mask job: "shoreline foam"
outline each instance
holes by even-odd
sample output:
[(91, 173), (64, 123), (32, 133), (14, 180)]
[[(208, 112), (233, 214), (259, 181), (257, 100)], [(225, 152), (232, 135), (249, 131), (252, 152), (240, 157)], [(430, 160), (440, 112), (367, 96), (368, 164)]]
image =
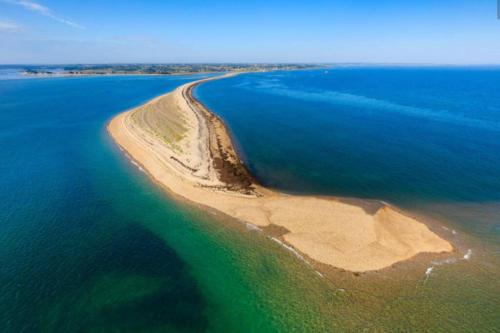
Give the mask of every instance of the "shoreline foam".
[(340, 198), (291, 195), (264, 188), (258, 184), (242, 163), (234, 147), (226, 125), (218, 116), (211, 112), (192, 96), (192, 91), (195, 86), (209, 80), (222, 79), (232, 74), (186, 83), (171, 92), (154, 99), (144, 105), (115, 116), (108, 125), (108, 130), (113, 138), (151, 177), (169, 190), (187, 200), (219, 211), (229, 216), (251, 224), (265, 231), (270, 228), (279, 234), (273, 236), (302, 255), (320, 263), (356, 272), (382, 269), (421, 253), (434, 253), (449, 252), (454, 249), (449, 242), (436, 235), (423, 223), (382, 202), (375, 212), (369, 212), (360, 205), (343, 202)]

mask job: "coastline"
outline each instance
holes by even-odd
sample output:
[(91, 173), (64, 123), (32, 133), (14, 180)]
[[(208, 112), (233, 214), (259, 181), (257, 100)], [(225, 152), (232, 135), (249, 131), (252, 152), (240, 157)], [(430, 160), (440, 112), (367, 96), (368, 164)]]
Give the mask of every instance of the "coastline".
[(225, 78), (236, 74), (226, 75), (190, 82), (137, 108), (117, 115), (108, 125), (108, 131), (118, 145), (156, 181), (171, 192), (189, 201), (215, 210), (259, 228), (284, 245), (319, 263), (355, 272), (379, 270), (413, 257), (420, 253), (439, 253), (453, 251), (452, 245), (432, 232), (425, 224), (382, 202), (376, 209), (367, 209), (358, 204), (345, 202), (342, 198), (289, 195), (265, 188), (259, 185), (242, 163), (234, 147), (226, 125), (218, 116), (211, 112), (192, 96), (193, 88), (209, 80)]
[(85, 77), (104, 77), (127, 76), (174, 76), (197, 75), (201, 75), (214, 74), (217, 72), (190, 72), (168, 73), (58, 73), (48, 74), (44, 73), (38, 74), (34, 74), (23, 72), (19, 74), (24, 77), (39, 78), (56, 78)]
[(53, 72), (37, 72), (33, 73), (28, 71), (23, 71), (18, 74), (25, 77), (42, 78), (73, 77), (102, 77), (125, 76), (176, 76), (199, 75), (208, 75), (215, 74), (223, 75), (223, 73), (234, 73), (238, 74), (256, 72), (267, 72), (283, 70), (290, 71), (297, 71), (313, 69), (330, 68), (318, 65), (316, 67), (308, 68), (279, 68), (279, 66), (272, 68), (265, 68), (267, 67), (247, 69), (246, 68), (238, 69), (234, 69), (222, 68), (215, 70), (192, 71), (188, 70), (182, 71), (175, 71), (166, 73), (158, 72), (125, 71), (93, 72), (92, 71), (86, 72), (71, 72), (67, 71)]

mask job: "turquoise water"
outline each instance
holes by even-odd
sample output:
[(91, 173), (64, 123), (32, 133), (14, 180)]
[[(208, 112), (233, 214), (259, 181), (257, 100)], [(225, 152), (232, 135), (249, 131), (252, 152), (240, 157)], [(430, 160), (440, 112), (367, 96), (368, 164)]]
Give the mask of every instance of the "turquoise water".
[[(498, 326), (499, 261), (488, 250), (483, 253), (475, 248), (472, 259), (438, 266), (429, 278), (424, 274), (431, 260), (424, 257), (414, 262), (400, 265), (398, 269), (359, 275), (338, 271), (323, 279), (292, 255), (261, 235), (235, 223), (172, 200), (159, 189), (117, 149), (106, 133), (105, 126), (112, 116), (197, 77), (121, 77), (18, 79), (9, 69), (8, 78), (0, 81), (0, 332), (260, 332), (401, 331), (494, 331)], [(456, 196), (445, 200), (446, 189), (433, 199), (423, 200), (427, 184), (399, 191), (399, 200), (380, 183), (377, 167), (355, 166), (356, 159), (380, 163), (388, 156), (367, 148), (354, 151), (382, 133), (373, 125), (371, 137), (362, 130), (363, 119), (376, 120), (378, 112), (344, 102), (333, 109), (331, 100), (311, 102), (318, 95), (297, 94), (294, 84), (318, 93), (328, 85), (348, 85), (354, 74), (372, 82), (373, 70), (345, 72), (343, 82), (323, 72), (304, 72), (251, 74), (200, 86), (197, 92), (202, 100), (228, 121), (252, 169), (263, 182), (286, 190), (377, 197), (400, 202), (422, 202), (439, 206), (460, 201)], [(462, 200), (472, 207), (485, 207), (484, 201), (495, 203), (496, 183), (488, 180), (482, 200)], [(496, 221), (479, 225), (477, 234), (496, 240)], [(391, 180), (403, 158), (395, 154), (394, 165), (389, 163), (385, 182), (397, 189), (396, 180)], [(484, 105), (494, 109), (493, 83), (483, 84)], [(394, 120), (396, 128), (405, 122), (397, 113), (379, 120), (378, 126)], [(383, 99), (383, 77), (392, 78), (383, 72), (378, 73), (379, 94), (364, 97)], [(455, 189), (473, 188), (454, 179)], [(401, 73), (397, 71), (394, 86), (402, 86)], [(342, 113), (335, 119), (325, 113), (332, 109)], [(359, 171), (360, 180), (350, 172), (349, 164)], [(477, 172), (485, 170), (476, 159), (473, 166)], [(492, 140), (487, 147), (491, 153), (498, 141)], [(494, 139), (495, 128), (483, 131)], [(274, 94), (268, 90), (273, 86), (283, 86)], [(406, 143), (411, 141), (409, 131), (399, 131), (406, 134)], [(400, 175), (401, 184), (412, 183)], [(344, 183), (336, 183), (343, 175), (347, 178)], [(490, 204), (490, 211), (496, 214), (495, 205)], [(331, 81), (320, 83), (323, 75)], [(350, 113), (352, 130), (346, 120)], [(487, 161), (498, 157), (486, 155)], [(416, 71), (412, 76), (426, 75)]]
[(214, 221), (214, 217), (172, 201), (126, 158), (109, 138), (105, 126), (112, 116), (201, 76), (145, 77), (117, 77), (30, 79), (0, 79), (0, 190), (0, 332), (269, 332), (297, 330), (304, 331), (334, 326), (322, 314), (318, 298), (332, 304), (326, 284), (293, 256), (254, 232), (241, 229), (232, 222)]
[(291, 192), (315, 193), (385, 200), (408, 208), (431, 211), (486, 239), (500, 243), (500, 163), (500, 68), (338, 68), (326, 71), (304, 71), (250, 74), (219, 81), (213, 81), (197, 88), (198, 97), (227, 121), (238, 141), (248, 166), (263, 184)]
[[(43, 328), (49, 331), (84, 331), (85, 327), (104, 320), (104, 316), (120, 316), (124, 326), (142, 325), (155, 326), (152, 320), (171, 323), (174, 327), (199, 328), (207, 324), (201, 312), (204, 303), (196, 284), (175, 252), (142, 226), (132, 223), (138, 207), (126, 208), (120, 199), (128, 200), (126, 195), (115, 196), (123, 191), (137, 192), (146, 189), (131, 185), (125, 170), (118, 162), (105, 131), (105, 123), (113, 115), (192, 79), (187, 78), (113, 78), (0, 80), (0, 140), (2, 148), (0, 184), (1, 272), (0, 325), (2, 332), (29, 332)], [(125, 305), (128, 298), (138, 300), (137, 304), (98, 313), (87, 312), (84, 305), (92, 295), (81, 290), (95, 289), (96, 294), (109, 292), (109, 285), (121, 280), (123, 291), (127, 290), (126, 284), (145, 286), (144, 290), (121, 296)], [(173, 297), (178, 292), (186, 298), (175, 310), (160, 306), (163, 299)], [(164, 288), (159, 282), (168, 280), (179, 281), (179, 290)], [(146, 315), (135, 310), (144, 306), (152, 311)], [(70, 319), (75, 315), (81, 316), (76, 322)], [(106, 301), (97, 306), (106, 307)], [(145, 294), (148, 298), (133, 294)]]

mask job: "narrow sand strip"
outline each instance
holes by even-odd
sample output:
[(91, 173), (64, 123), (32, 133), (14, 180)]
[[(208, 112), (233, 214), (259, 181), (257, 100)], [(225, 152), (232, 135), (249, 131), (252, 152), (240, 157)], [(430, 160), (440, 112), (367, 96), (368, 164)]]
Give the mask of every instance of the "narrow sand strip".
[(257, 184), (241, 162), (234, 148), (226, 127), (220, 119), (191, 96), (193, 87), (208, 80), (224, 78), (230, 75), (197, 81), (182, 85), (172, 92), (156, 98), (142, 106), (118, 115), (108, 124), (108, 131), (117, 143), (133, 157), (157, 181), (173, 192), (188, 200), (220, 211), (230, 216), (266, 229), (279, 230), (279, 239), (317, 262), (352, 271), (365, 271), (381, 269), (424, 252), (436, 253), (452, 251), (451, 244), (430, 231), (426, 225), (384, 204), (372, 215), (360, 206), (343, 202), (336, 198), (289, 195), (264, 188)]

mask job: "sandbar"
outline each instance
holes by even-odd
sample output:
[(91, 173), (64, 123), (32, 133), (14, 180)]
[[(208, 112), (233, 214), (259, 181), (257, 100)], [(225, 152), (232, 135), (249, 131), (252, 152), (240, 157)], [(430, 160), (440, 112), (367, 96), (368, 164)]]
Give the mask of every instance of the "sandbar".
[(433, 253), (450, 252), (453, 248), (451, 244), (430, 230), (427, 225), (396, 208), (383, 203), (373, 212), (359, 205), (344, 201), (336, 197), (322, 197), (286, 194), (263, 187), (251, 175), (239, 157), (225, 123), (215, 114), (209, 110), (192, 95), (193, 88), (209, 80), (222, 79), (234, 75), (230, 74), (199, 80), (182, 85), (173, 91), (158, 97), (139, 107), (122, 113), (113, 118), (108, 125), (108, 130), (113, 139), (138, 163), (142, 166), (153, 179), (175, 194), (189, 201), (221, 212), (231, 217), (264, 229), (280, 230), (276, 238), (305, 256), (320, 263), (355, 272), (379, 270), (413, 257), (420, 253)]

